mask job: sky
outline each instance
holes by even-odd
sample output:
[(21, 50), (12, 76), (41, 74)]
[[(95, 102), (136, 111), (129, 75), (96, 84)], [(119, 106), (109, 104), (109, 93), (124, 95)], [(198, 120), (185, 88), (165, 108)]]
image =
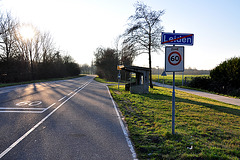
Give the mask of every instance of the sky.
[[(94, 59), (94, 53), (98, 47), (109, 47), (114, 48), (116, 38), (124, 32), (128, 26), (127, 23), (128, 18), (135, 13), (134, 3), (136, 3), (136, 0), (0, 0), (0, 8), (1, 12), (11, 12), (12, 16), (17, 18), (23, 23), (30, 23), (37, 27), (41, 30), (50, 32), (58, 49), (62, 50), (72, 56), (78, 64), (90, 64)], [(164, 32), (173, 32), (174, 29), (176, 33), (190, 33), (194, 34), (194, 46), (185, 46), (185, 53), (184, 58), (185, 68), (208, 69), (212, 69), (222, 62), (233, 57), (240, 57), (240, 41), (238, 37), (240, 34), (240, 0), (142, 0), (145, 4), (149, 6), (154, 10), (165, 10), (165, 14), (161, 17), (162, 21), (161, 24), (164, 28)], [(164, 49), (158, 53), (152, 53), (152, 66), (163, 68), (165, 63), (165, 54)], [(142, 54), (134, 59), (134, 65), (148, 67), (148, 54)]]

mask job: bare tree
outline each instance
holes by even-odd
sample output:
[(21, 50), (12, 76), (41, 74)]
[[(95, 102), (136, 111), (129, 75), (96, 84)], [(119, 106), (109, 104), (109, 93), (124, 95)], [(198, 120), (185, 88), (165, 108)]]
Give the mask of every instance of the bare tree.
[[(53, 40), (49, 32), (41, 32), (35, 27), (31, 24), (26, 24), (18, 22), (16, 19), (12, 18), (10, 13), (2, 14), (0, 12), (0, 82), (15, 82), (22, 81), (39, 78), (48, 78), (69, 76), (78, 75), (80, 72), (78, 64), (69, 56), (62, 56), (59, 51), (56, 50), (54, 45)], [(25, 35), (25, 31), (27, 31)]]
[(18, 24), (17, 20), (12, 18), (10, 13), (7, 13), (5, 17), (3, 16), (1, 16), (0, 27), (0, 31), (1, 45), (1, 49), (3, 52), (3, 56), (2, 54), (1, 58), (6, 60), (7, 64), (8, 64), (9, 59), (13, 56), (14, 56), (15, 52), (12, 51), (13, 47), (14, 42), (15, 44), (14, 36), (16, 27)]
[(154, 11), (149, 7), (143, 3), (137, 2), (135, 5), (136, 11), (135, 9), (135, 14), (129, 17), (129, 28), (127, 28), (125, 34), (125, 39), (123, 43), (127, 44), (130, 46), (134, 46), (139, 52), (139, 54), (144, 53), (148, 53), (149, 57), (150, 78), (150, 87), (153, 88), (152, 79), (152, 73), (151, 68), (152, 70), (151, 61), (151, 51), (155, 52), (160, 49), (161, 45), (160, 40), (161, 42), (161, 33), (163, 28), (160, 23), (161, 21), (161, 17), (164, 13), (164, 10), (160, 11)]
[(135, 48), (133, 47), (135, 46), (126, 45), (124, 46), (123, 47), (120, 53), (120, 62), (121, 60), (122, 64), (127, 65), (132, 65), (132, 64), (134, 60), (137, 55), (137, 52)]
[(41, 47), (42, 57), (42, 62), (45, 63), (51, 61), (54, 51), (55, 53), (55, 49), (54, 45), (55, 46), (53, 42), (53, 39), (50, 33), (48, 32), (43, 32), (45, 33), (41, 34), (41, 45), (42, 43)]
[(120, 64), (127, 65), (132, 65), (133, 61), (137, 55), (137, 51), (134, 45), (126, 43), (123, 43), (124, 37), (121, 35), (119, 35), (115, 40), (115, 48), (117, 49), (115, 49), (118, 55), (119, 60)]

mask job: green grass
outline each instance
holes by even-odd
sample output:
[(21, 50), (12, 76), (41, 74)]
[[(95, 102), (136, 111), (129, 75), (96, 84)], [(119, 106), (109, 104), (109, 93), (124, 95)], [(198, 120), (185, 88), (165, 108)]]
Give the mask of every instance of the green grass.
[(93, 79), (101, 83), (115, 84), (117, 84), (117, 82), (110, 82), (105, 79), (102, 79), (98, 77), (96, 77)]
[[(98, 77), (94, 78), (94, 80), (100, 82), (100, 83), (113, 84), (117, 84), (119, 83), (117, 82), (113, 82), (105, 80), (107, 79), (102, 79)], [(119, 84), (126, 84), (122, 82), (121, 82)]]
[(35, 83), (44, 82), (53, 81), (62, 80), (76, 78), (81, 77), (86, 75), (80, 75), (78, 76), (69, 77), (61, 78), (53, 78), (49, 79), (39, 80), (26, 81), (22, 82), (10, 83), (0, 83), (0, 88), (3, 87), (12, 86), (26, 84)]
[[(163, 77), (164, 79), (164, 84), (167, 84), (172, 85), (173, 81), (173, 75), (168, 75), (166, 76), (159, 76), (159, 83), (163, 83)], [(182, 75), (175, 75), (175, 85), (177, 86), (181, 86), (182, 84)], [(187, 77), (187, 81), (191, 81), (192, 76), (193, 77), (206, 76), (210, 76), (208, 75), (184, 75), (184, 80), (185, 82), (185, 77)], [(152, 77), (153, 81), (158, 82), (158, 75), (152, 75)]]
[(130, 134), (130, 137), (135, 147), (139, 159), (209, 159), (216, 160), (214, 159), (238, 160), (240, 156), (240, 107), (226, 104), (213, 100), (178, 91), (176, 91), (176, 118), (175, 135), (171, 135), (171, 125), (172, 113), (171, 109), (172, 105), (172, 93), (171, 89), (159, 87), (155, 87), (151, 89), (149, 94), (130, 94), (129, 92), (125, 91), (122, 85), (118, 91), (117, 86), (109, 86), (112, 96), (117, 103), (127, 123)]

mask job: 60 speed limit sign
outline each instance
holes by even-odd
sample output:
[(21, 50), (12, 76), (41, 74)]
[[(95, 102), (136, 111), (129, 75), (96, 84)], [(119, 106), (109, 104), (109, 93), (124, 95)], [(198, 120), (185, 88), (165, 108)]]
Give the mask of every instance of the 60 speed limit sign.
[(165, 71), (168, 72), (183, 72), (184, 70), (184, 47), (182, 46), (166, 46), (165, 49)]

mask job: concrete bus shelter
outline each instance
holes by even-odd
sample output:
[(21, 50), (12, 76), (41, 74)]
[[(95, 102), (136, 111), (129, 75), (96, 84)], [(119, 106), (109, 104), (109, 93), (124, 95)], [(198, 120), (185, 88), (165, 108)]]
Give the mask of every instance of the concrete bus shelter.
[(130, 90), (131, 94), (132, 93), (140, 94), (149, 93), (149, 73), (150, 69), (149, 68), (134, 66), (125, 66), (122, 68), (121, 69), (126, 71), (135, 73), (136, 75), (136, 82), (134, 83), (129, 83), (125, 85), (125, 90)]

